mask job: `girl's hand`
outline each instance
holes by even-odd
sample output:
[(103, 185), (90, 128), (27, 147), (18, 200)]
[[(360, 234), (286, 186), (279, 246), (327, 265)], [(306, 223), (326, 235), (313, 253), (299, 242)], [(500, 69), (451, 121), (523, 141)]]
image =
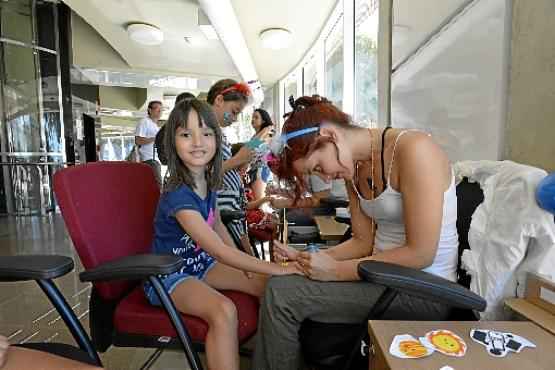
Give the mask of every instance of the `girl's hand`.
[(0, 336), (0, 367), (1, 369), (4, 365), (6, 361), (7, 357), (7, 352), (9, 347), (9, 343), (6, 337), (2, 336)]
[(279, 263), (284, 262), (290, 261), (294, 262), (298, 259), (300, 252), (293, 248), (285, 245), (278, 241), (274, 240), (273, 248), (274, 260)]
[(320, 251), (315, 253), (305, 252), (300, 252), (297, 262), (300, 268), (306, 276), (313, 280), (326, 281), (338, 281), (337, 265), (337, 261), (328, 254)]

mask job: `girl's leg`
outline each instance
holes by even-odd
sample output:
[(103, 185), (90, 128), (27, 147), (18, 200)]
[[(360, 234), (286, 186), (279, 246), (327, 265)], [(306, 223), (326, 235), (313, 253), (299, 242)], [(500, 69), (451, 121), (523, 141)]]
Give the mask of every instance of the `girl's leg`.
[(179, 311), (183, 313), (199, 317), (208, 323), (209, 329), (205, 340), (206, 354), (209, 370), (218, 370), (222, 369), (239, 370), (239, 363), (237, 329), (238, 322), (236, 308), (232, 301), (203, 282), (196, 279), (189, 279), (180, 283), (171, 294), (171, 297)]
[(0, 370), (14, 370), (29, 369), (52, 370), (100, 370), (100, 368), (78, 362), (45, 352), (19, 347), (8, 347), (6, 354), (6, 361), (4, 366), (0, 366)]
[(204, 280), (207, 284), (216, 289), (221, 290), (234, 290), (246, 293), (260, 298), (263, 294), (268, 276), (254, 273), (251, 273), (251, 279), (248, 278), (243, 271), (221, 263), (217, 263), (207, 274)]

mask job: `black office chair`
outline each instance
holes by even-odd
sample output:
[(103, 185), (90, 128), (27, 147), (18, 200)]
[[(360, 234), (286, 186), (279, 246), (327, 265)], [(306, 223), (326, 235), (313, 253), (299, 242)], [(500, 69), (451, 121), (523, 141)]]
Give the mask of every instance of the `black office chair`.
[(54, 306), (67, 326), (76, 342), (78, 347), (73, 346), (62, 343), (27, 343), (16, 346), (47, 352), (70, 359), (95, 366), (102, 366), (100, 359), (81, 324), (53, 281), (53, 279), (63, 276), (74, 269), (74, 261), (68, 257), (52, 255), (27, 255), (23, 256), (0, 256), (0, 282), (13, 282), (35, 280)]
[[(457, 191), (459, 247), (458, 282), (454, 283), (447, 280), (422, 271), (391, 264), (373, 261), (366, 261), (359, 264), (358, 271), (360, 278), (368, 282), (385, 286), (386, 288), (364, 322), (357, 324), (323, 323), (305, 319), (301, 327), (300, 334), (301, 345), (305, 362), (314, 369), (323, 370), (352, 369), (368, 369), (368, 360), (363, 357), (368, 353), (360, 343), (367, 338), (367, 320), (380, 319), (398, 294), (402, 293), (436, 302), (447, 304), (452, 308), (448, 320), (477, 320), (474, 311), (483, 311), (486, 307), (486, 300), (468, 290), (470, 279), (460, 267), (460, 257), (464, 249), (468, 249), (468, 233), (472, 216), (476, 208), (483, 200), (483, 194), (478, 184), (470, 183), (465, 178), (457, 187)], [(436, 320), (436, 317), (419, 317), (412, 320)]]
[[(63, 276), (72, 271), (74, 267), (74, 261), (69, 257), (54, 255), (26, 255), (22, 256), (0, 256), (0, 282), (10, 282), (35, 280), (50, 300), (67, 326), (76, 342), (78, 347), (62, 343), (27, 343), (16, 346), (42, 351), (91, 365), (102, 367), (102, 363), (90, 339), (81, 324), (53, 281), (53, 279)], [(88, 281), (122, 280), (147, 278), (151, 280), (172, 321), (184, 348), (191, 365), (195, 369), (202, 369), (199, 359), (193, 349), (190, 340), (181, 320), (171, 300), (161, 285), (157, 276), (177, 271), (183, 266), (183, 260), (177, 256), (161, 255), (136, 255), (109, 262), (99, 267), (80, 274), (81, 280)]]

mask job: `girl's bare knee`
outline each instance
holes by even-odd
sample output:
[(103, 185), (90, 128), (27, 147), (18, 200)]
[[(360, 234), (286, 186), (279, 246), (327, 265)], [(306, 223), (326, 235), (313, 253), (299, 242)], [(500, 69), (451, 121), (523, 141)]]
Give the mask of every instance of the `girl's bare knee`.
[(210, 325), (223, 326), (227, 328), (232, 327), (236, 327), (238, 320), (238, 316), (236, 307), (233, 301), (226, 297), (222, 297), (219, 301), (217, 306), (212, 308), (210, 311), (208, 319)]

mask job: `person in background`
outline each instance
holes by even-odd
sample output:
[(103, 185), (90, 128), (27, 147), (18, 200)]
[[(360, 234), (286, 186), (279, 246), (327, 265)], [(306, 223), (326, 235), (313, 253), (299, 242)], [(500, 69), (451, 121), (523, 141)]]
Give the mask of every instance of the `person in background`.
[[(245, 211), (246, 207), (245, 191), (239, 169), (250, 163), (254, 157), (255, 151), (246, 145), (240, 148), (236, 154), (232, 156), (231, 145), (225, 135), (222, 135), (223, 175), (222, 185), (218, 193), (218, 210)], [(247, 104), (251, 93), (250, 89), (247, 84), (238, 82), (232, 79), (224, 79), (215, 83), (210, 89), (207, 96), (207, 101), (213, 108), (220, 127), (226, 127), (234, 123)], [(245, 218), (232, 220), (227, 226), (237, 246), (247, 251), (252, 250), (245, 227)], [(270, 129), (265, 129), (258, 135), (266, 135)]]
[(158, 123), (161, 116), (162, 106), (162, 102), (154, 100), (148, 103), (148, 112), (147, 117), (145, 117), (139, 121), (136, 127), (135, 138), (135, 143), (139, 149), (139, 153), (140, 161), (150, 166), (153, 170), (157, 183), (161, 186), (161, 168), (160, 164), (156, 159), (154, 153), (154, 144), (156, 136), (159, 130)]
[[(247, 185), (251, 188), (254, 202), (255, 201), (262, 199), (266, 197), (266, 187), (268, 182), (272, 180), (272, 175), (270, 170), (263, 158), (267, 151), (259, 150), (255, 159), (251, 165), (248, 174), (249, 183)], [(270, 132), (268, 134), (268, 139), (271, 139), (275, 131), (274, 125), (268, 112), (263, 109), (259, 108), (254, 110), (252, 117), (251, 124), (255, 131), (255, 137), (268, 127), (270, 128)]]

